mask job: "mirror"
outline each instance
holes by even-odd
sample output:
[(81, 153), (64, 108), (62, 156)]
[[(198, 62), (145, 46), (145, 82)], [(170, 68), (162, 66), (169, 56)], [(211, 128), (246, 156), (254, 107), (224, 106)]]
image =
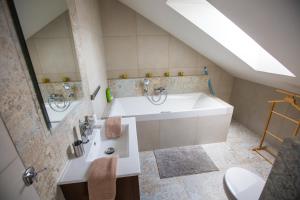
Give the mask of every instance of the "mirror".
[[(81, 83), (81, 79), (75, 49), (69, 14), (65, 0), (14, 0), (17, 17), (20, 24), (27, 49), (32, 66), (34, 74), (30, 74), (34, 85), (38, 85), (36, 92), (41, 96), (40, 103), (49, 127), (55, 128), (67, 115), (73, 109), (77, 106), (83, 96)], [(26, 51), (24, 55), (26, 57)]]

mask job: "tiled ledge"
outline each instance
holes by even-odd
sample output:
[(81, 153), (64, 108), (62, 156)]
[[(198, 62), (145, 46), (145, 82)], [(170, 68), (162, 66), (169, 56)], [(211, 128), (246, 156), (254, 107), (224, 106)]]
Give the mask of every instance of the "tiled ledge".
[[(151, 91), (155, 88), (160, 87), (165, 87), (170, 94), (187, 93), (200, 92), (209, 93), (208, 85), (208, 81), (209, 77), (206, 75), (201, 75), (199, 76), (187, 76), (165, 77), (156, 77), (148, 78), (150, 82), (149, 90)], [(144, 96), (143, 87), (143, 80), (146, 78), (133, 78), (131, 79), (109, 79), (108, 84), (112, 91), (113, 96), (116, 97)]]

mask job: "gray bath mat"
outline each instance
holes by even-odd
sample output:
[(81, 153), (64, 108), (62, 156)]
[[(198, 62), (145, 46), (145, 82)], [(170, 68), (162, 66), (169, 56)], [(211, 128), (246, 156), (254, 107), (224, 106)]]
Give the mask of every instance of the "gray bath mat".
[(211, 159), (209, 157), (201, 146), (191, 146), (187, 147), (180, 147), (164, 149), (155, 150), (154, 153), (156, 160), (159, 172), (160, 178), (167, 178), (171, 177), (187, 175), (196, 174), (214, 171), (218, 171), (218, 169)]

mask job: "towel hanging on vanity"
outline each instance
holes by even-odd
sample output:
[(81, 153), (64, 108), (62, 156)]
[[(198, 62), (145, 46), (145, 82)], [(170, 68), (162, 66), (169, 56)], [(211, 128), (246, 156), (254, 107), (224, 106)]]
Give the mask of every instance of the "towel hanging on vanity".
[(116, 173), (117, 161), (117, 157), (113, 156), (111, 157), (105, 157), (94, 160), (91, 165), (88, 172), (88, 186), (89, 200), (114, 200), (116, 195)]
[(121, 130), (121, 117), (110, 117), (105, 120), (105, 135), (107, 139), (111, 139), (120, 137), (122, 133)]

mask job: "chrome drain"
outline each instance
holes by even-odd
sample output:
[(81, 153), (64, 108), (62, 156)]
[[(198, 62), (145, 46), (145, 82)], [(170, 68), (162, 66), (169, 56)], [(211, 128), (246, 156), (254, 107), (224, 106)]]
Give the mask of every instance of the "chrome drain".
[(112, 147), (107, 148), (104, 152), (104, 153), (109, 155), (114, 153), (115, 151), (116, 150)]

